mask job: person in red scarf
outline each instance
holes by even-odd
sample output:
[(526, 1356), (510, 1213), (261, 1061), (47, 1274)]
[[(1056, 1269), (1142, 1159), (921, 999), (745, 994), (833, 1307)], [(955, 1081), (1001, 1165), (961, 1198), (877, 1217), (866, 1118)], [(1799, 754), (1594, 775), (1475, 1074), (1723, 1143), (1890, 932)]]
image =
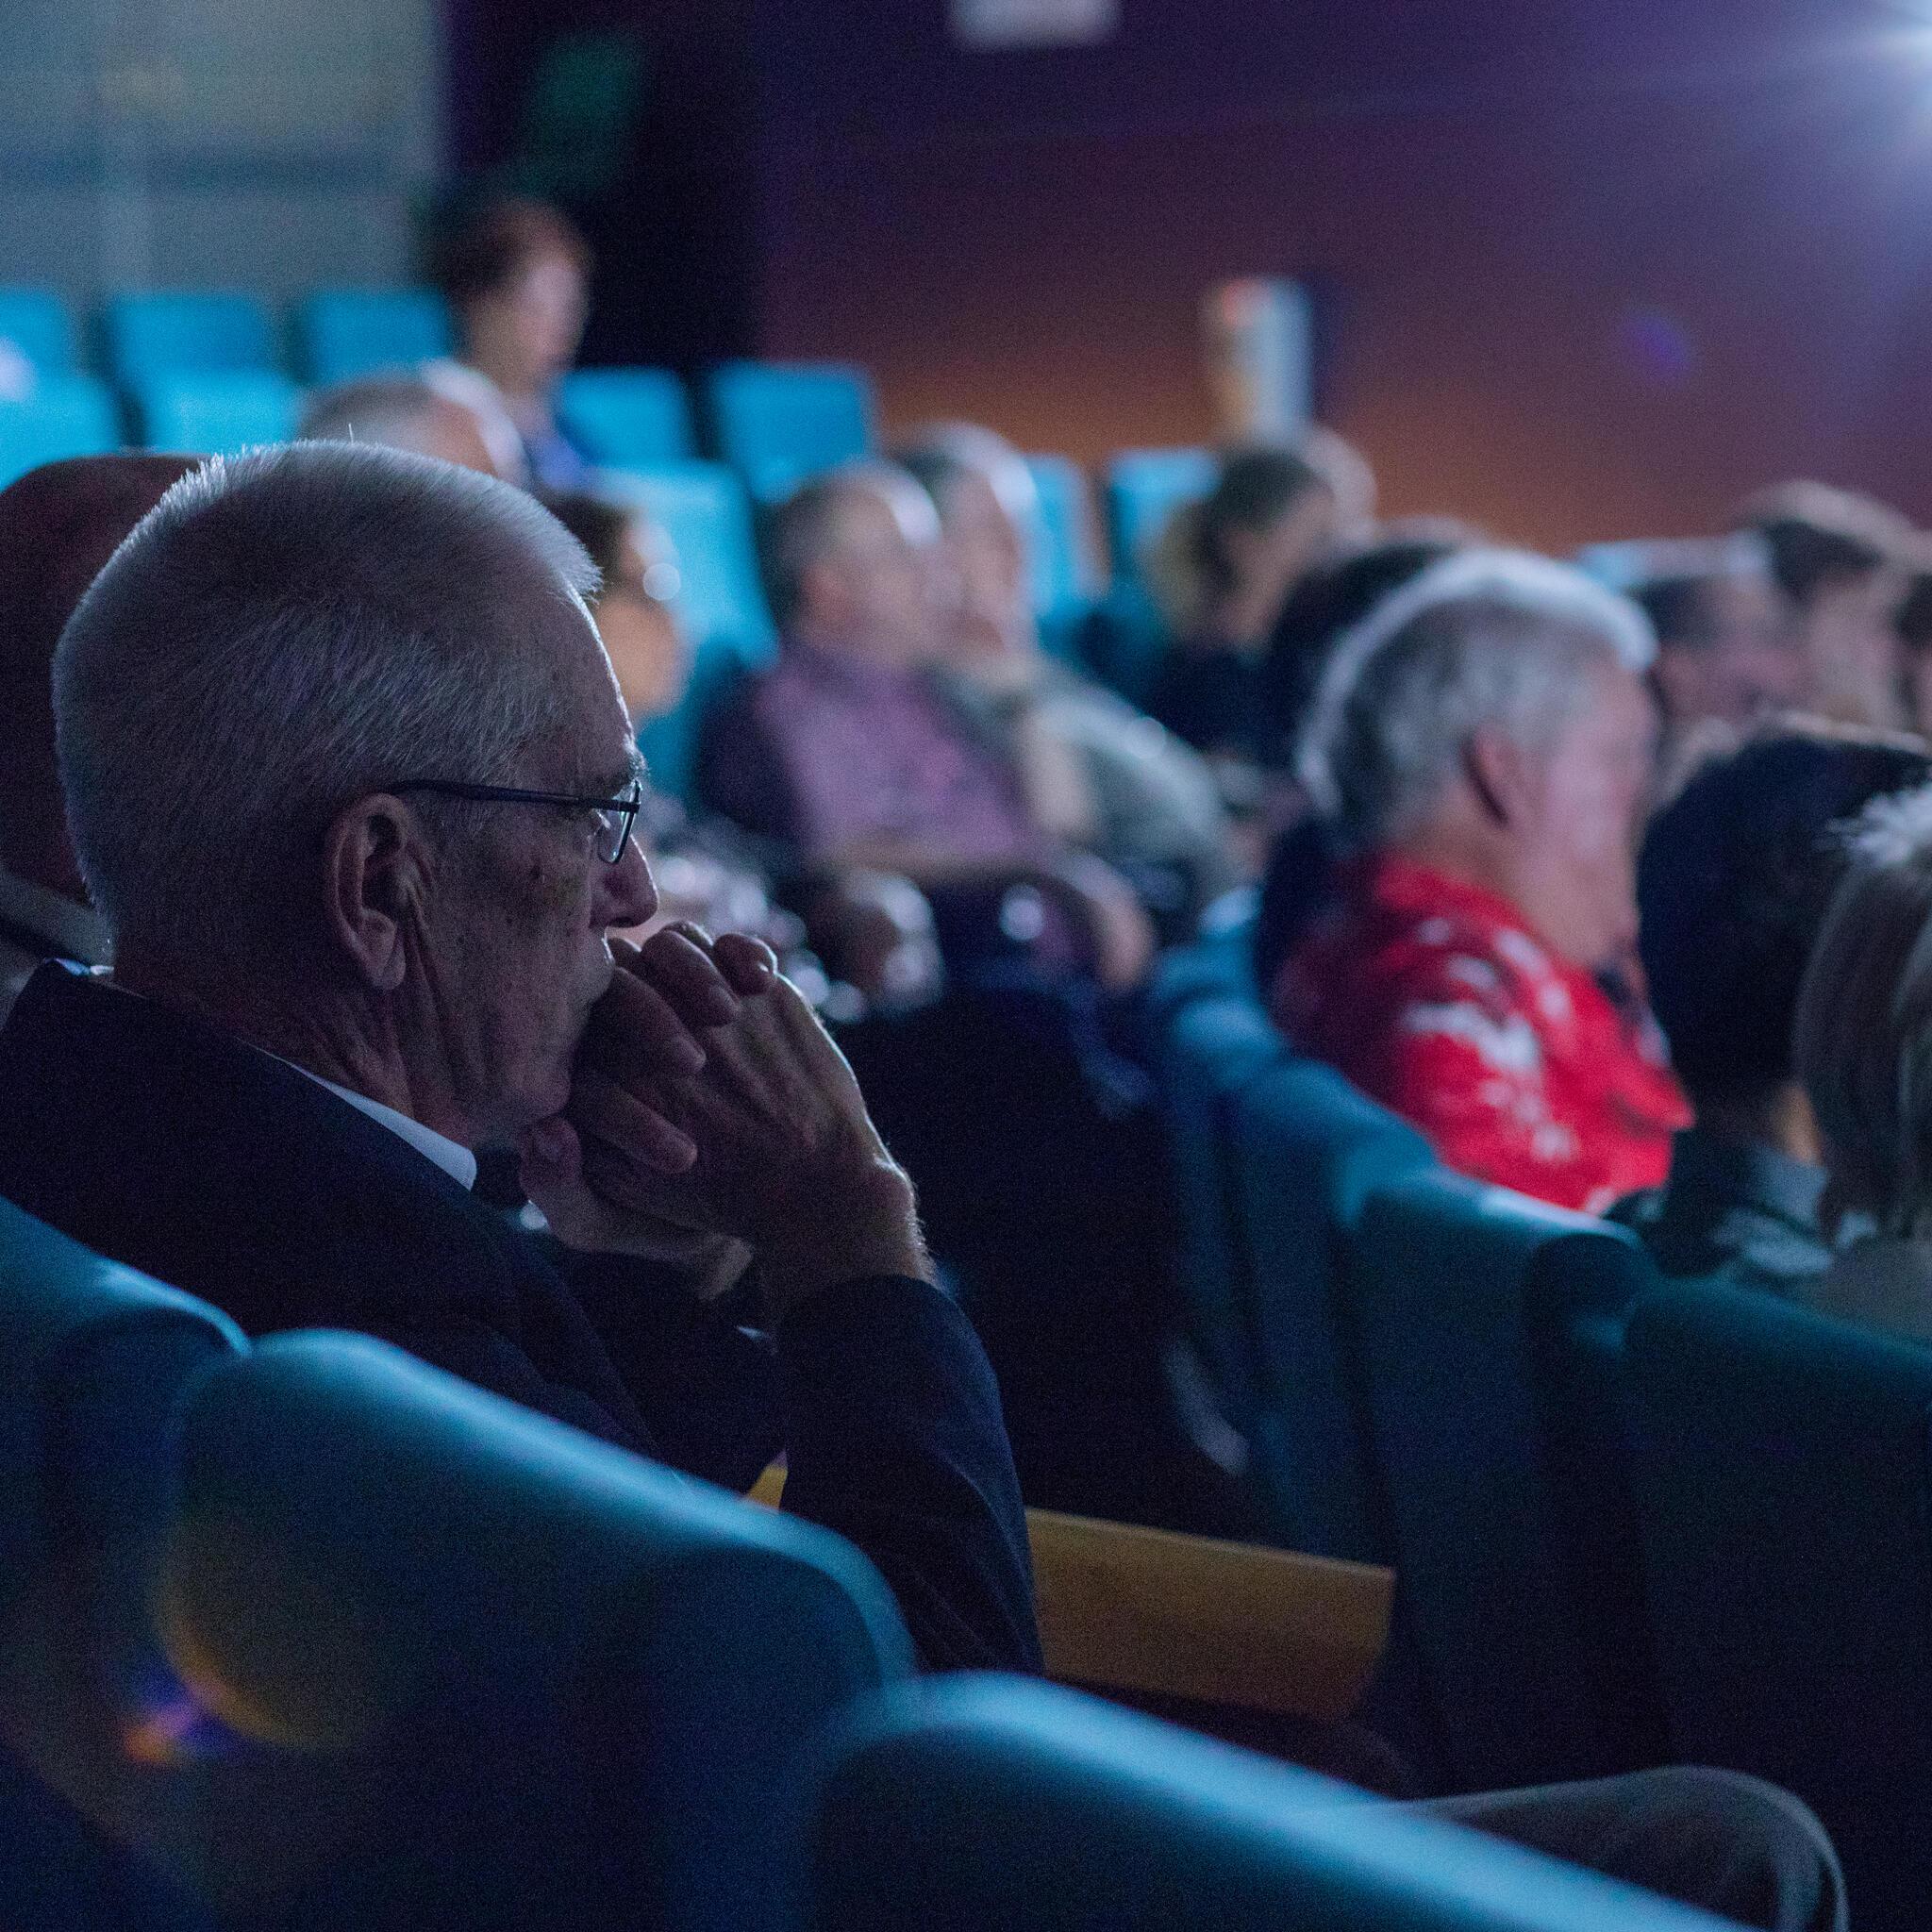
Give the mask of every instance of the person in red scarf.
[(1641, 680), (1655, 643), (1639, 609), (1565, 566), (1524, 554), (1481, 549), (1448, 558), (1387, 600), (1334, 648), (1303, 736), (1302, 775), (1341, 851), (1327, 901), (1308, 922), (1271, 987), (1272, 1011), (1289, 1037), (1420, 1127), (1452, 1167), (1560, 1206), (1597, 1212), (1631, 1189), (1659, 1184), (1669, 1169), (1672, 1135), (1690, 1119), (1643, 998), (1635, 952), (1634, 842), (1655, 753), (1655, 710)]

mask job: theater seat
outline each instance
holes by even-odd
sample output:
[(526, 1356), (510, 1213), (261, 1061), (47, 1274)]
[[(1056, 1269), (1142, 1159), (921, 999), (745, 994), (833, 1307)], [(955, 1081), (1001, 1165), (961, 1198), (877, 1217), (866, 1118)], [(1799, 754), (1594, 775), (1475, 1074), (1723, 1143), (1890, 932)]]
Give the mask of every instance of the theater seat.
[(106, 453), (117, 448), (123, 441), (113, 399), (104, 385), (92, 377), (75, 374), (42, 376), (25, 398), (0, 401), (0, 488), (41, 464), (75, 457)]
[(156, 1818), (157, 1792), (133, 1745), (152, 1717), (145, 1617), (155, 1542), (171, 1506), (179, 1407), (195, 1382), (244, 1346), (233, 1325), (212, 1308), (91, 1253), (6, 1203), (0, 1202), (0, 1924), (27, 1932), (99, 1924), (168, 1932), (204, 1923), (182, 1876), (132, 1843)]
[(67, 304), (55, 291), (31, 287), (0, 287), (0, 342), (8, 345), (42, 375), (65, 375), (74, 370), (75, 327)]
[(129, 389), (165, 373), (221, 370), (273, 370), (278, 363), (273, 321), (264, 303), (246, 292), (178, 291), (127, 292), (109, 299), (102, 315), (108, 367), (115, 380)]
[(1446, 1745), (1445, 1780), (1456, 1790), (1495, 1789), (1623, 1771), (1664, 1755), (1622, 1441), (1593, 1441), (1595, 1430), (1619, 1424), (1592, 1409), (1574, 1354), (1579, 1324), (1621, 1320), (1657, 1276), (1627, 1231), (1435, 1168), (1391, 1178), (1366, 1202), (1353, 1246), (1352, 1304), (1370, 1415), (1374, 1460), (1387, 1487), (1399, 1601), (1396, 1643), (1414, 1645), (1427, 1699)]
[(801, 1831), (810, 1932), (1710, 1932), (1720, 1922), (1476, 1833), (1392, 1808), (1313, 1774), (1207, 1741), (1065, 1690), (986, 1675), (899, 1689), (873, 1699), (823, 1750)]
[(754, 496), (763, 503), (778, 500), (812, 474), (873, 450), (876, 445), (876, 405), (870, 377), (861, 369), (836, 363), (777, 363), (736, 361), (714, 367), (704, 380), (704, 395), (717, 454), (741, 474)]
[(135, 385), (132, 391), (145, 442), (150, 448), (227, 456), (250, 447), (287, 441), (295, 435), (302, 408), (302, 392), (287, 378), (270, 370), (217, 370), (159, 373)]
[(327, 288), (311, 292), (297, 310), (296, 326), (302, 370), (308, 381), (318, 386), (331, 385), (381, 371), (405, 369), (449, 353), (452, 339), (448, 313), (441, 297), (429, 288)]
[(202, 1385), (189, 1409), (177, 1527), (159, 1600), (173, 1657), (221, 1731), (192, 1782), (222, 1911), (243, 1924), (303, 1932), (760, 1932), (785, 1924), (773, 1821), (807, 1742), (851, 1697), (906, 1671), (910, 1651), (883, 1582), (849, 1545), (493, 1398), (364, 1337), (277, 1336)]
[(1177, 509), (1205, 496), (1213, 486), (1220, 462), (1213, 450), (1196, 447), (1141, 449), (1120, 452), (1108, 462), (1105, 475), (1107, 517), (1116, 584), (1140, 586), (1145, 583), (1147, 556)]
[(1627, 1346), (1635, 1422), (1635, 1473), (1674, 1749), (1685, 1758), (1751, 1771), (1782, 1783), (1813, 1805), (1840, 1850), (1856, 1924), (1877, 1932), (1922, 1926), (1932, 1882), (1932, 1351), (1863, 1332), (1760, 1293), (1709, 1286), (1646, 1296), (1631, 1319)]
[(1025, 458), (1036, 487), (1036, 508), (1028, 536), (1033, 608), (1040, 623), (1042, 643), (1058, 656), (1072, 656), (1079, 626), (1102, 588), (1092, 536), (1091, 510), (1085, 473), (1071, 458), (1038, 454)]
[(670, 371), (649, 368), (612, 368), (576, 371), (563, 378), (557, 400), (560, 425), (593, 463), (621, 466), (688, 462), (696, 453), (689, 404), (682, 383)]

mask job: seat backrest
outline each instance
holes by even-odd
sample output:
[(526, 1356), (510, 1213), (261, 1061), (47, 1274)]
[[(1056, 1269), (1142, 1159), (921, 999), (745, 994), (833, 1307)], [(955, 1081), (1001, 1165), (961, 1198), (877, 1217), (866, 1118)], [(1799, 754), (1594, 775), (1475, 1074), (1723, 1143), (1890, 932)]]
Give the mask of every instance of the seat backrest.
[(844, 364), (736, 361), (709, 370), (703, 387), (715, 447), (720, 458), (738, 471), (756, 498), (774, 502), (814, 474), (876, 448), (876, 403), (870, 376), (860, 369)]
[(1371, 1188), (1433, 1163), (1432, 1151), (1420, 1136), (1326, 1066), (1290, 1058), (1242, 1090), (1235, 1102), (1236, 1174), (1253, 1299), (1247, 1320), (1258, 1366), (1260, 1407), (1253, 1438), (1256, 1472), (1274, 1516), (1291, 1546), (1314, 1554), (1364, 1561), (1386, 1561), (1387, 1533), (1379, 1519), (1347, 1305), (1349, 1242)]
[(430, 288), (343, 288), (315, 290), (302, 304), (295, 316), (301, 369), (306, 380), (317, 386), (331, 385), (378, 372), (403, 370), (450, 353), (452, 331), (447, 308), (439, 293)]
[(66, 301), (55, 291), (32, 287), (0, 286), (0, 343), (8, 344), (43, 375), (70, 374), (75, 367), (75, 328)]
[(1137, 449), (1116, 453), (1106, 469), (1106, 505), (1115, 582), (1137, 585), (1145, 582), (1147, 556), (1178, 508), (1205, 497), (1214, 485), (1219, 460), (1212, 450), (1197, 447)]
[(122, 440), (117, 411), (108, 388), (91, 375), (56, 375), (41, 377), (25, 398), (0, 400), (0, 488), (41, 464), (75, 457), (108, 453), (120, 446)]
[(620, 466), (685, 462), (697, 455), (690, 406), (683, 384), (673, 372), (657, 368), (625, 367), (575, 371), (564, 378), (558, 394), (558, 415), (564, 430), (593, 463)]
[(170, 371), (275, 369), (278, 363), (273, 321), (263, 302), (243, 292), (192, 291), (126, 292), (110, 298), (102, 314), (108, 366), (115, 379), (127, 388)]
[(703, 640), (694, 645), (685, 694), (672, 710), (647, 721), (638, 732), (638, 745), (645, 759), (650, 782), (655, 790), (691, 803), (694, 797), (697, 767), (708, 720), (730, 704), (749, 673), (745, 658), (730, 644), (716, 637)]
[(673, 602), (686, 633), (695, 647), (710, 640), (733, 650), (747, 663), (762, 661), (770, 653), (776, 638), (759, 576), (750, 505), (741, 478), (720, 463), (688, 462), (610, 469), (597, 473), (597, 486), (620, 501), (634, 502), (658, 525), (675, 550), (680, 584)]
[(1674, 1748), (1683, 1757), (1753, 1772), (1783, 1784), (1812, 1804), (1839, 1846), (1859, 1924), (1898, 1928), (1922, 1923), (1932, 1879), (1932, 1352), (1820, 1317), (1769, 1295), (1733, 1288), (1672, 1288), (1643, 1299), (1631, 1319), (1626, 1348), (1634, 1421), (1634, 1470)]
[(145, 441), (151, 448), (210, 455), (232, 455), (249, 447), (289, 441), (296, 433), (302, 407), (302, 392), (287, 377), (269, 370), (187, 370), (158, 373), (131, 386)]
[(0, 1630), (1, 1830), (8, 1848), (0, 1903), (9, 1927), (112, 1923), (150, 1932), (201, 1923), (189, 1896), (127, 1845), (129, 1818), (141, 1816), (147, 1797), (130, 1742), (141, 1724), (145, 1620), (155, 1542), (172, 1507), (180, 1409), (195, 1383), (243, 1347), (239, 1332), (216, 1310), (88, 1251), (7, 1203), (0, 1202)]
[(1376, 1464), (1387, 1489), (1404, 1637), (1414, 1644), (1457, 1790), (1495, 1789), (1627, 1769), (1657, 1743), (1655, 1696), (1637, 1663), (1648, 1649), (1634, 1530), (1607, 1541), (1606, 1526), (1631, 1519), (1626, 1488), (1597, 1484), (1622, 1462), (1615, 1447), (1599, 1457), (1574, 1452), (1576, 1422), (1565, 1363), (1571, 1323), (1591, 1309), (1619, 1319), (1657, 1277), (1628, 1231), (1439, 1169), (1394, 1178), (1368, 1200), (1356, 1236), (1352, 1297)]
[(1100, 591), (1101, 581), (1092, 531), (1091, 508), (1085, 471), (1070, 458), (1055, 455), (1034, 455), (1025, 459), (1035, 484), (1035, 510), (1027, 536), (1033, 607), (1042, 627), (1042, 638), (1054, 642), (1067, 640)]
[(825, 1743), (798, 1828), (811, 1932), (1716, 1932), (1718, 1921), (1484, 1835), (1377, 1801), (1314, 1774), (1203, 1740), (1070, 1691), (1008, 1677), (961, 1677), (874, 1698)]
[(910, 1650), (882, 1580), (848, 1544), (490, 1396), (362, 1336), (278, 1336), (202, 1384), (188, 1407), (177, 1529), (158, 1595), (161, 1626), (186, 1684), (225, 1728), (226, 1747), (201, 1765), (195, 1788), (208, 1885), (231, 1918), (286, 1932), (334, 1927), (598, 1932), (598, 1928), (763, 1928), (783, 1924), (772, 1817), (808, 1739), (855, 1694), (905, 1672)]

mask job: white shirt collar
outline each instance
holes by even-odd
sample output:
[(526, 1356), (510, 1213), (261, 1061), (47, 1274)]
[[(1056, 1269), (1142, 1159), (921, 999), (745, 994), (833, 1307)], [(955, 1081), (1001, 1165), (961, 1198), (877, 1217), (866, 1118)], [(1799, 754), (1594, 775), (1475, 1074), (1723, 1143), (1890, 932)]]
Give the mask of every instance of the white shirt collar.
[(473, 1189), (477, 1175), (477, 1161), (474, 1152), (398, 1110), (289, 1062), (285, 1062), (311, 1080), (334, 1093), (372, 1120), (391, 1131), (447, 1174), (467, 1191)]

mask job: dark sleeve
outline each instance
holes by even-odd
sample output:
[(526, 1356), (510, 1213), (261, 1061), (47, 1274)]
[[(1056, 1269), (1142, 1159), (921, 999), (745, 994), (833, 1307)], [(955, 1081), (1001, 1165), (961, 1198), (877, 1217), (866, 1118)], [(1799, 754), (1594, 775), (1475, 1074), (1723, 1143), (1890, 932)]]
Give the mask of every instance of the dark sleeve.
[(872, 1559), (893, 1591), (921, 1658), (930, 1670), (982, 1668), (1038, 1671), (1041, 1668), (1025, 1521), (992, 1373), (970, 1323), (947, 1295), (917, 1278), (881, 1277), (823, 1289), (799, 1304), (782, 1324), (777, 1355), (789, 1465), (783, 1507), (846, 1536)]

